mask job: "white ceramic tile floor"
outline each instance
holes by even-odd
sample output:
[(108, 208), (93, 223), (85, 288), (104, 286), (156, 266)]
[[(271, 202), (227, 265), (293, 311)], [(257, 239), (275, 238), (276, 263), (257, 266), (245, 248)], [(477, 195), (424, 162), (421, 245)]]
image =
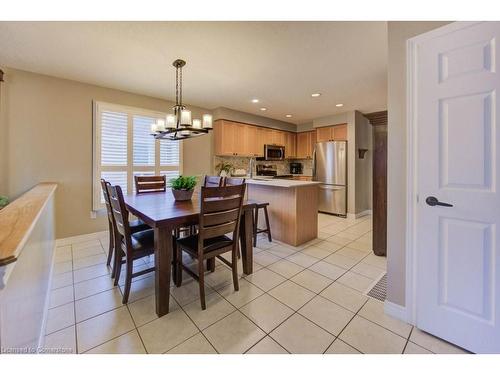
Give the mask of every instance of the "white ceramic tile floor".
[[(346, 219), (319, 214), (319, 238), (299, 247), (293, 247), (259, 237), (254, 253), (254, 275), (244, 275), (240, 272), (240, 292), (234, 292), (230, 270), (219, 262), (214, 273), (208, 273), (206, 279), (207, 311), (201, 311), (198, 295), (198, 284), (185, 275), (182, 288), (171, 287), (170, 313), (160, 319), (155, 315), (154, 278), (152, 273), (134, 281), (128, 305), (120, 304), (124, 284), (114, 288), (106, 264), (107, 236), (104, 232), (89, 240), (63, 241), (56, 251), (50, 310), (47, 326), (46, 347), (61, 348), (70, 353), (324, 353), (462, 353), (461, 349), (386, 315), (381, 302), (366, 297), (363, 292), (386, 270), (386, 259), (371, 254), (371, 216), (355, 219)], [(136, 264), (138, 268), (151, 266), (152, 258)]]

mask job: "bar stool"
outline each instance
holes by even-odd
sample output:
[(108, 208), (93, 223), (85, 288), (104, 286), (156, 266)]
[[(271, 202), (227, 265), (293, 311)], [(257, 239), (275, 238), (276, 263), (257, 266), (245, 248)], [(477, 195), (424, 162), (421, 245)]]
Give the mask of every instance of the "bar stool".
[[(254, 246), (258, 245), (257, 244), (257, 235), (260, 233), (267, 233), (269, 242), (272, 242), (271, 230), (270, 226), (268, 213), (267, 206), (269, 206), (268, 202), (264, 203), (258, 203), (254, 211)], [(258, 226), (259, 209), (263, 209), (265, 217), (266, 227), (265, 229), (259, 229)]]

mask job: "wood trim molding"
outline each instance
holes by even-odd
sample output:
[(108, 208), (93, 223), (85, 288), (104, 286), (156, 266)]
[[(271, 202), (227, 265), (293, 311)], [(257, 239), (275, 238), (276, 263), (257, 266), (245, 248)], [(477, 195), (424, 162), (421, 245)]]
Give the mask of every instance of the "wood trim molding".
[(388, 121), (388, 113), (386, 109), (385, 111), (373, 112), (374, 113), (363, 114), (369, 121), (373, 126), (386, 125), (387, 125)]
[(0, 234), (0, 266), (4, 266), (17, 260), (37, 221), (43, 209), (56, 190), (58, 184), (52, 183), (40, 183), (4, 208), (0, 212), (0, 228), (2, 228)]

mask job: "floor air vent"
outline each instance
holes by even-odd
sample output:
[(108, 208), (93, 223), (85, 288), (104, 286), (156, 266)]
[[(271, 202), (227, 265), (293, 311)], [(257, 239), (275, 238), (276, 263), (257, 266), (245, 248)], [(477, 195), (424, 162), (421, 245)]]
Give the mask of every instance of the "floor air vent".
[(384, 274), (367, 293), (367, 297), (368, 296), (383, 302), (385, 301), (387, 293), (387, 274)]

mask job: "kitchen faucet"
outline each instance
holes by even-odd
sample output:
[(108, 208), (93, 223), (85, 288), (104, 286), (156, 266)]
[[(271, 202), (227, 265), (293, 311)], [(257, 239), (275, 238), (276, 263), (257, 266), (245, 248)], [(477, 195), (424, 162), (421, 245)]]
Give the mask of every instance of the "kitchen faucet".
[(249, 161), (249, 170), (250, 170), (249, 174), (249, 178), (252, 179), (253, 177), (255, 165), (255, 158), (253, 157), (251, 157)]

